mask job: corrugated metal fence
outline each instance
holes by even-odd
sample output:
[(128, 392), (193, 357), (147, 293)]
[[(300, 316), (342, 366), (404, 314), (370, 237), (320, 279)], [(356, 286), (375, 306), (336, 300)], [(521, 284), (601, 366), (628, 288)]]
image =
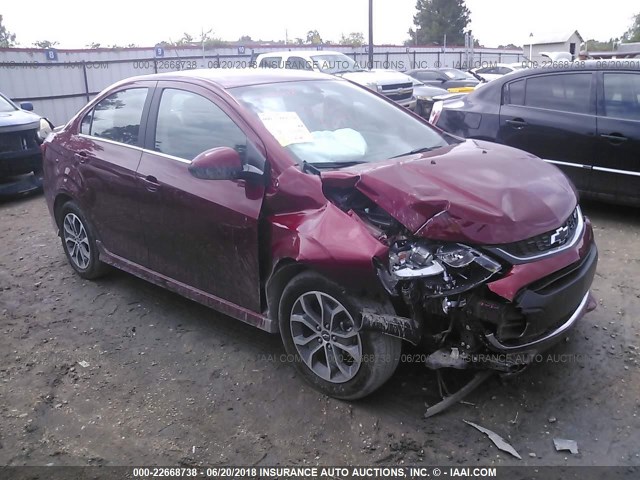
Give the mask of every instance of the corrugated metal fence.
[[(45, 51), (34, 49), (0, 49), (0, 91), (17, 102), (28, 101), (33, 103), (36, 111), (50, 119), (56, 125), (63, 124), (84, 105), (104, 88), (117, 81), (131, 76), (196, 68), (238, 68), (249, 67), (258, 54), (270, 51), (283, 50), (283, 46), (262, 46), (253, 48), (235, 47), (202, 51), (196, 47), (171, 48), (160, 51), (150, 48)], [(374, 48), (374, 67), (404, 71), (413, 68), (446, 67), (467, 68), (499, 62), (508, 63), (520, 62), (523, 58), (522, 52), (513, 50), (475, 49), (472, 65), (466, 66), (467, 56), (463, 48), (450, 48), (444, 52), (438, 47), (410, 48), (404, 47), (383, 46)], [(323, 49), (343, 52), (365, 66), (368, 60), (366, 50), (362, 48), (336, 46)], [(287, 45), (288, 50), (304, 49)]]

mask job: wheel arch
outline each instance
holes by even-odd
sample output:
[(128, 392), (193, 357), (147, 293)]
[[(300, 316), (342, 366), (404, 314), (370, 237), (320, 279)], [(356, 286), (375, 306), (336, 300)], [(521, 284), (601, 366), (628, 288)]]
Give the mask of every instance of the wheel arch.
[(296, 261), (291, 258), (285, 258), (278, 261), (275, 265), (270, 276), (267, 280), (265, 288), (265, 294), (267, 305), (267, 315), (273, 320), (279, 331), (278, 320), (278, 312), (280, 300), (284, 290), (289, 282), (297, 275), (305, 271), (314, 270), (308, 266)]

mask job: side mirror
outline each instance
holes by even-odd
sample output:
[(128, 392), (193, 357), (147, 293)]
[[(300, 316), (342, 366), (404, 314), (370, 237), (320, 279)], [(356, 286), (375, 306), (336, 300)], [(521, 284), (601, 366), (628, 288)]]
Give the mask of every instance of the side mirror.
[(21, 104), (20, 102), (20, 107), (22, 110), (29, 111), (33, 111), (34, 108), (32, 103), (30, 102), (22, 102)]
[(232, 180), (240, 178), (241, 174), (243, 170), (241, 158), (237, 151), (228, 147), (217, 147), (201, 153), (193, 160), (188, 168), (189, 172), (196, 178), (211, 180)]

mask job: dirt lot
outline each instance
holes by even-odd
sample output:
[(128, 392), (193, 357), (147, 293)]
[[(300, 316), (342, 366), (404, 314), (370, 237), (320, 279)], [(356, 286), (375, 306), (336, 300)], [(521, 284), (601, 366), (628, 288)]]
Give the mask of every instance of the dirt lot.
[[(437, 401), (434, 375), (418, 364), (404, 362), (388, 385), (364, 401), (348, 403), (328, 398), (307, 387), (280, 356), (285, 352), (278, 339), (119, 271), (97, 282), (82, 281), (68, 266), (41, 195), (0, 203), (0, 465), (240, 464), (245, 465), (337, 464), (568, 465), (640, 465), (640, 211), (587, 203), (584, 209), (593, 219), (601, 256), (594, 288), (600, 307), (582, 320), (569, 339), (520, 376), (505, 383), (493, 377), (461, 403), (436, 418), (424, 419), (425, 405)], [(462, 422), (464, 418), (500, 433), (524, 458), (520, 461), (496, 449), (484, 435)], [(553, 437), (577, 440), (580, 454), (554, 452)]]

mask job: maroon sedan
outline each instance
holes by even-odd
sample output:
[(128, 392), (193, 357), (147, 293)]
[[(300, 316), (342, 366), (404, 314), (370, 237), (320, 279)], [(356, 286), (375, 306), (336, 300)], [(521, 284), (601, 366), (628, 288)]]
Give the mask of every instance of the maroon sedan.
[(318, 389), (337, 398), (355, 399), (373, 392), (391, 376), (398, 365), (403, 341), (423, 347), (428, 368), (463, 368), (518, 372), (540, 352), (561, 339), (583, 314), (596, 306), (589, 293), (598, 260), (590, 222), (582, 215), (572, 183), (555, 167), (517, 149), (448, 135), (379, 95), (342, 79), (303, 71), (205, 70), (137, 77), (114, 84), (84, 108), (60, 131), (50, 136), (43, 146), (46, 199), (71, 267), (83, 278), (98, 278), (109, 264), (282, 337), (287, 352), (303, 375)]

